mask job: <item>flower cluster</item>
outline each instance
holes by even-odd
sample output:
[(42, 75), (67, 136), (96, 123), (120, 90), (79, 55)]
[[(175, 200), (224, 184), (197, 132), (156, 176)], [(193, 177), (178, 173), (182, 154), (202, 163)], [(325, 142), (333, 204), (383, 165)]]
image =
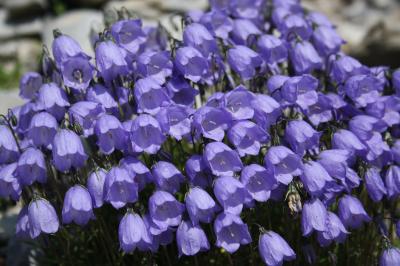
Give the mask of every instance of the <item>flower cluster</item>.
[[(293, 219), (293, 228), (299, 215), (302, 236), (311, 240), (313, 235), (321, 247), (346, 241), (351, 231), (370, 223), (377, 224), (384, 243), (380, 265), (400, 265), (400, 250), (391, 244), (392, 230), (385, 219), (400, 225), (396, 211), (400, 190), (400, 72), (384, 67), (368, 67), (340, 51), (344, 42), (326, 17), (318, 12), (306, 12), (296, 0), (211, 1), (209, 12), (192, 12), (185, 16), (182, 40), (173, 39), (162, 27), (145, 27), (139, 19), (122, 18), (108, 27), (95, 41), (95, 59), (87, 55), (75, 40), (56, 31), (52, 49), (53, 58), (45, 49), (42, 73), (28, 72), (21, 78), (19, 95), (27, 101), (2, 118), (0, 128), (0, 196), (17, 201), (21, 198), (24, 205), (19, 216), (16, 232), (19, 237), (37, 238), (47, 234), (56, 234), (73, 222), (84, 229), (108, 215), (119, 222), (118, 235), (120, 247), (126, 254), (137, 250), (156, 253), (160, 247), (175, 243), (179, 255), (191, 256), (211, 249), (212, 244), (234, 254), (242, 246), (258, 241), (259, 258), (267, 265), (280, 265), (285, 261), (295, 260), (301, 253), (311, 253), (309, 248), (299, 249), (287, 232), (273, 232), (279, 225), (267, 224), (269, 213), (260, 214), (256, 220), (251, 214), (270, 204), (277, 206)], [(106, 205), (110, 205), (116, 211), (105, 214)], [(261, 233), (255, 237), (253, 226)]]

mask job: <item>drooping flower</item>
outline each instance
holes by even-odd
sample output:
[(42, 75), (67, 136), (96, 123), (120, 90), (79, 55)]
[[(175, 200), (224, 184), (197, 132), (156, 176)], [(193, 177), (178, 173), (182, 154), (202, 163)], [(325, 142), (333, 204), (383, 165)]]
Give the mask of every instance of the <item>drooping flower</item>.
[(341, 220), (346, 227), (356, 229), (360, 227), (363, 222), (370, 222), (371, 219), (364, 209), (362, 203), (355, 197), (349, 195), (345, 195), (339, 200), (338, 207), (339, 213), (338, 213)]
[(267, 169), (271, 169), (275, 176), (278, 181), (283, 184), (288, 185), (292, 180), (294, 176), (299, 176), (302, 172), (302, 163), (300, 157), (292, 151), (284, 146), (273, 146), (268, 150), (264, 160)]
[(31, 148), (27, 148), (21, 155), (18, 161), (17, 172), (18, 180), (21, 185), (30, 185), (34, 182), (37, 181), (41, 183), (45, 183), (47, 179), (47, 168), (44, 155), (39, 149)]
[(117, 166), (112, 168), (107, 174), (105, 178), (104, 189), (104, 200), (112, 204), (113, 208), (120, 209), (128, 203), (135, 203), (138, 199), (138, 184), (134, 181), (134, 177), (125, 167)]
[(222, 176), (217, 178), (214, 182), (214, 189), (213, 187), (214, 194), (220, 204), (224, 208), (224, 212), (231, 213), (236, 215), (240, 215), (244, 204), (250, 201), (251, 197), (247, 190), (241, 182), (237, 179), (233, 177), (227, 176)]
[(357, 106), (366, 108), (367, 104), (374, 103), (379, 96), (382, 89), (379, 80), (375, 77), (371, 75), (356, 75), (349, 78), (344, 85), (344, 89), (347, 96), (355, 102)]
[(228, 134), (228, 138), (231, 143), (235, 146), (240, 156), (251, 155), (258, 155), (262, 144), (264, 144), (270, 139), (269, 135), (266, 131), (256, 124), (247, 120), (243, 120), (236, 123), (229, 129)]
[(311, 106), (317, 103), (318, 99), (318, 94), (316, 91), (318, 88), (318, 80), (309, 74), (304, 75), (291, 77), (284, 82), (280, 91), (280, 94), (283, 100), (284, 100), (290, 104), (295, 104), (306, 110)]
[(225, 144), (221, 142), (212, 142), (206, 145), (205, 150), (203, 156), (205, 162), (214, 175), (220, 176), (225, 175), (232, 175), (236, 172), (240, 171), (242, 169), (243, 165), (237, 152), (233, 150)]
[(190, 139), (189, 135), (191, 131), (191, 119), (190, 117), (194, 111), (194, 110), (184, 105), (171, 104), (170, 106), (164, 107), (157, 113), (156, 118), (160, 124), (163, 131), (178, 140), (180, 140), (184, 137)]
[(144, 221), (138, 214), (128, 211), (123, 217), (120, 222), (119, 227), (118, 233), (120, 246), (124, 252), (129, 253), (133, 251), (137, 248), (142, 251), (149, 250), (152, 244), (152, 236), (148, 231)]
[(127, 19), (123, 20), (120, 20), (114, 23), (111, 27), (111, 34), (115, 40), (118, 45), (119, 45), (131, 53), (135, 55), (138, 53), (141, 46), (143, 44), (146, 42), (146, 35), (142, 28), (142, 21), (139, 19)]
[(97, 143), (99, 147), (101, 152), (105, 154), (110, 154), (116, 149), (123, 150), (126, 145), (126, 140), (127, 138), (126, 133), (122, 126), (121, 122), (113, 115), (104, 114), (98, 118), (95, 125), (94, 131), (98, 139)]
[(400, 263), (400, 249), (396, 248), (397, 247), (393, 247), (384, 250), (380, 258), (379, 265), (382, 266), (392, 266), (399, 265)]
[(261, 66), (262, 60), (260, 56), (254, 51), (246, 46), (240, 45), (235, 46), (235, 47), (228, 50), (228, 62), (230, 66), (241, 78), (244, 81), (248, 80), (252, 78), (256, 75), (256, 69)]
[(135, 182), (137, 183), (139, 187), (139, 191), (143, 189), (146, 185), (146, 184), (151, 182), (154, 181), (154, 177), (150, 171), (144, 163), (138, 159), (134, 157), (124, 157), (120, 162), (120, 166), (125, 167), (134, 177)]
[(86, 56), (80, 55), (76, 55), (78, 56), (71, 57), (63, 61), (60, 68), (63, 77), (64, 85), (71, 88), (79, 93), (85, 92), (93, 78), (95, 73), (95, 69)]
[(314, 47), (311, 43), (306, 41), (298, 42), (294, 45), (294, 48), (290, 50), (290, 59), (295, 70), (297, 74), (305, 74), (310, 73), (314, 70), (321, 69), (322, 65), (322, 60), (318, 54)]
[(202, 53), (204, 57), (208, 58), (209, 55), (218, 51), (217, 44), (216, 40), (214, 38), (204, 25), (197, 23), (192, 23), (185, 28), (183, 34), (183, 41), (186, 46), (190, 46), (195, 48)]
[(374, 117), (366, 115), (357, 115), (352, 118), (349, 122), (349, 130), (353, 133), (361, 140), (367, 140), (371, 138), (374, 134), (376, 132), (383, 132), (386, 128), (386, 127), (382, 121)]
[(249, 119), (253, 118), (254, 112), (253, 108), (252, 103), (255, 97), (253, 93), (249, 91), (246, 87), (241, 85), (232, 90), (225, 94), (225, 104), (224, 106), (227, 111), (231, 113), (233, 120), (240, 120)]
[(200, 23), (204, 25), (213, 35), (222, 39), (226, 39), (228, 38), (229, 34), (233, 29), (233, 22), (232, 20), (225, 12), (217, 10), (212, 10), (212, 11), (205, 13), (200, 19)]
[(159, 161), (154, 165), (152, 169), (152, 173), (153, 177), (158, 189), (166, 191), (171, 193), (175, 193), (180, 189), (180, 185), (184, 180), (185, 179), (181, 172), (171, 163), (164, 161)]
[(198, 252), (205, 251), (210, 249), (210, 245), (207, 238), (205, 233), (202, 228), (198, 225), (194, 225), (187, 221), (182, 221), (177, 230), (176, 235), (176, 240), (178, 248), (179, 256), (183, 254), (188, 256), (192, 256), (197, 254)]
[(309, 161), (303, 165), (303, 171), (300, 178), (307, 191), (313, 196), (317, 196), (321, 195), (325, 187), (329, 182), (333, 182), (333, 179), (321, 164), (317, 162), (313, 161)]
[(173, 226), (177, 226), (181, 223), (183, 211), (185, 210), (185, 206), (181, 203), (176, 200), (174, 196), (169, 193), (165, 191), (157, 190), (159, 191), (154, 192), (152, 196), (150, 196), (148, 205), (149, 207), (149, 212), (153, 223), (165, 231), (168, 227)]
[(17, 218), (16, 229), (16, 236), (19, 238), (25, 239), (29, 237), (29, 226), (28, 207), (26, 206), (24, 206), (20, 211)]
[(350, 154), (351, 157), (354, 157), (354, 155), (360, 155), (365, 151), (366, 147), (353, 132), (343, 129), (341, 129), (339, 130), (333, 134), (332, 141), (332, 147), (336, 149), (341, 149), (346, 150), (351, 153)]
[(167, 77), (171, 76), (173, 67), (173, 64), (170, 58), (170, 55), (168, 51), (162, 51), (158, 52), (152, 51), (141, 53), (136, 62), (137, 66), (137, 70), (140, 75), (144, 77), (150, 76), (157, 80), (160, 84), (164, 83)]
[(182, 76), (174, 76), (169, 80), (165, 86), (166, 86), (167, 91), (170, 98), (174, 103), (183, 105), (188, 106), (193, 106), (195, 100), (195, 96), (199, 93), (198, 90), (194, 89)]
[(304, 203), (302, 213), (301, 225), (303, 234), (303, 236), (307, 236), (311, 235), (314, 230), (318, 232), (324, 232), (326, 229), (327, 210), (323, 203), (317, 198), (308, 201)]
[(256, 94), (255, 98), (252, 104), (254, 108), (255, 112), (253, 117), (256, 123), (264, 129), (268, 131), (271, 125), (275, 123), (281, 114), (281, 107), (279, 103), (273, 98), (268, 95), (260, 94)]
[(290, 261), (295, 259), (296, 255), (292, 248), (288, 244), (280, 235), (272, 231), (268, 231), (264, 233), (259, 237), (258, 247), (259, 253), (264, 263), (269, 266), (282, 265), (283, 261)]
[(193, 186), (198, 186), (204, 188), (208, 187), (211, 183), (211, 173), (209, 169), (207, 167), (202, 156), (200, 155), (195, 155), (197, 154), (193, 155), (186, 161), (185, 166), (185, 172), (190, 182)]
[(147, 78), (140, 79), (135, 83), (134, 94), (138, 109), (138, 113), (146, 113), (154, 115), (159, 111), (162, 106), (167, 106), (170, 100), (164, 87), (162, 87), (156, 79), (152, 77), (145, 77)]
[(55, 210), (53, 206), (46, 199), (40, 198), (35, 200), (31, 201), (28, 207), (29, 232), (31, 238), (33, 239), (39, 236), (41, 233), (52, 234), (57, 232), (59, 228), (59, 221)]
[(368, 193), (370, 197), (374, 202), (378, 202), (379, 201), (386, 195), (387, 191), (383, 181), (380, 175), (380, 169), (376, 168), (377, 167), (372, 167), (367, 170), (365, 174), (365, 183)]
[(268, 64), (274, 64), (281, 63), (287, 60), (288, 54), (286, 43), (285, 41), (280, 39), (273, 35), (261, 35), (258, 39), (257, 43), (257, 47), (260, 54), (263, 58)]
[(302, 120), (294, 120), (289, 122), (286, 128), (285, 133), (285, 139), (289, 144), (293, 151), (300, 155), (304, 155), (307, 150), (318, 150), (319, 144), (319, 139), (322, 134), (315, 130), (306, 122)]
[(44, 110), (51, 114), (58, 120), (62, 120), (65, 114), (66, 108), (70, 106), (65, 91), (60, 88), (57, 84), (53, 83), (44, 83), (41, 87), (38, 93), (38, 99), (36, 105), (36, 110), (39, 111)]
[(54, 137), (52, 146), (53, 162), (56, 169), (62, 172), (69, 171), (72, 167), (76, 168), (80, 168), (84, 166), (86, 161), (88, 157), (85, 151), (81, 140), (77, 134), (70, 130), (66, 129), (61, 129)]
[(318, 232), (318, 241), (320, 245), (324, 247), (329, 245), (334, 241), (340, 243), (344, 242), (346, 238), (349, 233), (344, 226), (342, 222), (336, 214), (332, 212), (328, 211), (327, 213), (326, 220), (326, 230), (322, 232)]
[(94, 219), (94, 215), (93, 211), (92, 200), (90, 195), (87, 189), (80, 185), (75, 185), (69, 189), (66, 193), (64, 200), (62, 212), (62, 219), (64, 224), (72, 223), (72, 221), (81, 226), (86, 225), (90, 219)]
[(338, 59), (334, 60), (333, 61), (331, 66), (330, 75), (331, 79), (335, 82), (339, 84), (346, 82), (348, 78), (357, 75), (362, 74), (366, 74), (369, 72), (368, 69), (355, 59), (349, 56), (345, 55), (340, 55)]
[(135, 118), (132, 124), (130, 132), (130, 141), (133, 151), (138, 153), (145, 152), (151, 154), (155, 154), (159, 150), (165, 139), (165, 137), (162, 133), (159, 122), (151, 116), (147, 114), (141, 114)]
[(122, 51), (120, 47), (116, 44), (110, 41), (106, 41), (100, 43), (96, 46), (95, 53), (97, 69), (99, 70), (99, 73), (108, 84), (111, 84), (112, 81), (120, 76), (125, 76), (128, 72), (128, 65), (125, 59)]
[(193, 224), (198, 224), (199, 222), (210, 223), (213, 219), (218, 207), (212, 197), (204, 190), (198, 187), (195, 187), (190, 189), (185, 198), (186, 209)]
[(225, 131), (229, 126), (231, 122), (231, 117), (229, 113), (225, 109), (215, 108), (216, 107), (203, 106), (197, 110), (194, 114), (192, 126), (195, 134), (196, 138), (198, 138), (202, 135), (204, 137), (217, 141), (221, 141), (224, 137)]
[(344, 42), (333, 27), (329, 26), (318, 26), (314, 31), (312, 37), (313, 42), (318, 52), (323, 56), (328, 56), (332, 54), (336, 54), (340, 50), (341, 46)]
[(29, 129), (28, 128), (27, 137), (32, 141), (34, 145), (38, 147), (42, 147), (51, 148), (54, 138), (57, 132), (58, 126), (57, 120), (50, 114), (46, 112), (42, 112), (35, 114), (32, 118)]
[(222, 212), (222, 213), (218, 215), (214, 222), (214, 231), (217, 238), (216, 246), (224, 248), (227, 252), (232, 253), (236, 252), (239, 249), (240, 245), (245, 245), (251, 243), (252, 239), (247, 226), (242, 220), (239, 216), (229, 213)]
[(313, 33), (311, 26), (302, 15), (303, 14), (289, 13), (288, 15), (284, 17), (282, 21), (277, 26), (277, 27), (283, 35), (284, 39), (292, 40), (296, 37), (300, 38), (302, 40), (309, 40)]
[(270, 196), (272, 190), (277, 187), (278, 183), (274, 174), (263, 167), (257, 164), (251, 164), (244, 167), (241, 173), (240, 180), (251, 195), (253, 199), (260, 202), (264, 202), (268, 200)]
[(325, 150), (319, 153), (318, 157), (318, 161), (328, 173), (330, 176), (336, 178), (340, 180), (344, 180), (346, 177), (347, 172), (348, 168), (348, 164), (350, 152), (346, 150), (338, 149), (331, 149), (329, 150)]
[(254, 37), (261, 34), (260, 30), (251, 20), (247, 19), (234, 19), (233, 22), (233, 29), (230, 33), (232, 39), (236, 45), (242, 45), (244, 46), (250, 43)]
[(94, 130), (95, 122), (101, 115), (105, 113), (104, 107), (99, 103), (88, 101), (79, 101), (71, 106), (68, 111), (72, 123), (78, 123), (83, 130), (84, 137), (87, 137), (94, 134)]
[(8, 127), (4, 125), (0, 125), (0, 164), (9, 163), (13, 162), (17, 160), (19, 156), (19, 152), (17, 144), (12, 132)]
[(27, 72), (21, 77), (20, 81), (19, 86), (20, 91), (19, 94), (22, 98), (29, 100), (34, 100), (37, 96), (39, 90), (42, 85), (43, 81), (42, 77), (39, 73), (35, 72)]
[(86, 100), (88, 101), (97, 103), (102, 105), (106, 111), (110, 113), (115, 115), (118, 114), (118, 104), (107, 88), (100, 84), (95, 84), (93, 87), (89, 88), (86, 94)]
[(387, 191), (387, 195), (389, 199), (394, 199), (399, 197), (400, 195), (400, 167), (396, 165), (390, 165), (385, 174), (385, 182)]
[(184, 77), (193, 82), (198, 82), (207, 77), (208, 72), (209, 64), (207, 60), (197, 49), (190, 46), (185, 46), (177, 49), (176, 53), (175, 62), (175, 66), (177, 69)]
[(15, 201), (18, 201), (21, 195), (22, 191), (22, 189), (19, 182), (17, 178), (17, 163), (13, 163), (2, 166), (0, 169), (0, 197), (5, 198), (11, 197), (10, 198)]
[(89, 193), (92, 199), (92, 202), (93, 208), (99, 208), (103, 205), (104, 199), (104, 186), (107, 173), (104, 169), (99, 169), (94, 171), (88, 176), (87, 183), (86, 185)]

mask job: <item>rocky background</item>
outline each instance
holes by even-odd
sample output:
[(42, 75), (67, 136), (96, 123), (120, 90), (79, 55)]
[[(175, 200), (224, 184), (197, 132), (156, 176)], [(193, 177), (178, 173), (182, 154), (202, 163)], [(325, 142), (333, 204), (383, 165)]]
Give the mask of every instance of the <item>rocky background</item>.
[[(174, 31), (170, 18), (174, 12), (183, 12), (207, 8), (207, 0), (128, 0), (124, 1), (92, 0), (0, 0), (0, 113), (5, 113), (7, 109), (21, 103), (17, 89), (20, 75), (27, 71), (38, 70), (43, 42), (49, 47), (53, 38), (52, 30), (56, 28), (78, 40), (84, 50), (94, 55), (88, 38), (91, 30), (99, 31), (103, 30), (103, 18), (105, 13), (108, 17), (116, 16), (116, 11), (124, 7), (143, 19), (145, 24), (154, 24), (159, 21), (170, 31)], [(337, 25), (339, 33), (348, 42), (344, 48), (346, 52), (357, 58), (367, 65), (388, 65), (394, 68), (400, 67), (400, 0), (303, 0), (303, 4), (309, 9), (324, 12)], [(28, 245), (17, 244), (12, 238), (14, 234), (14, 227), (19, 207), (7, 208), (11, 205), (6, 202), (0, 202), (0, 265), (28, 265), (30, 251)], [(13, 261), (7, 260), (7, 254), (20, 254), (13, 257)], [(177, 21), (179, 26), (179, 17)]]

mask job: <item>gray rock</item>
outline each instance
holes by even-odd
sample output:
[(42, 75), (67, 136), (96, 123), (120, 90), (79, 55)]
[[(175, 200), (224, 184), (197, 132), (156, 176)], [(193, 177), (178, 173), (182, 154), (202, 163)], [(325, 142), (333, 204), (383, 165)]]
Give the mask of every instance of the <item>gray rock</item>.
[(79, 10), (77, 11), (73, 11), (66, 13), (59, 17), (55, 18), (50, 18), (46, 20), (43, 30), (42, 35), (44, 44), (51, 49), (51, 44), (53, 40), (53, 29), (58, 29), (64, 34), (66, 34), (78, 41), (82, 48), (85, 52), (92, 56), (94, 55), (94, 51), (89, 38), (90, 34), (91, 28), (94, 27), (98, 30), (103, 30), (103, 20), (102, 13), (98, 11), (90, 10)]
[(161, 0), (160, 3), (161, 3), (161, 7), (164, 11), (168, 12), (172, 12), (181, 11), (183, 12), (195, 10), (205, 10), (208, 5), (208, 0), (184, 0), (186, 1), (178, 0)]
[(0, 9), (0, 40), (3, 40), (8, 39), (13, 37), (15, 33), (14, 31), (14, 27), (9, 23), (7, 21), (7, 11), (4, 9)]
[(43, 28), (43, 23), (41, 19), (37, 18), (26, 21), (20, 22), (12, 22), (7, 19), (7, 11), (3, 9), (0, 9), (0, 41), (9, 40), (9, 39), (18, 38), (29, 36), (39, 37), (41, 33), (41, 29)]
[(131, 12), (135, 14), (140, 18), (145, 19), (151, 19), (156, 20), (160, 17), (161, 13), (160, 6), (160, 1), (154, 0), (142, 1), (144, 0), (134, 0), (130, 1), (111, 1), (105, 5), (104, 10), (107, 12), (113, 11), (114, 12), (118, 11), (124, 8)]
[[(7, 113), (8, 109), (11, 108), (15, 107), (24, 103), (22, 99), (19, 97), (19, 93), (17, 89), (12, 89), (14, 90), (0, 90), (0, 113), (3, 114)], [(11, 231), (7, 231), (5, 226), (6, 226), (10, 225), (5, 223), (3, 229), (0, 228), (0, 235), (1, 237), (6, 235), (7, 234), (9, 235), (15, 232), (12, 230), (12, 226), (6, 228), (10, 228)]]
[(7, 9), (9, 18), (17, 19), (19, 18), (24, 19), (27, 17), (31, 17), (44, 12), (44, 11), (47, 7), (47, 1), (45, 0), (5, 0), (4, 3), (5, 8)]

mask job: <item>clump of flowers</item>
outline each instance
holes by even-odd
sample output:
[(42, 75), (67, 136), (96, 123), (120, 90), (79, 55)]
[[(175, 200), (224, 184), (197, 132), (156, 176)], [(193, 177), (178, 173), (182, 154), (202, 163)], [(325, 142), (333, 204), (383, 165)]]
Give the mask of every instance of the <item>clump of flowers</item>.
[(97, 36), (94, 44), (95, 58), (89, 57), (75, 40), (56, 31), (51, 55), (44, 49), (41, 73), (25, 73), (20, 84), (20, 94), (27, 102), (0, 118), (0, 195), (23, 203), (16, 229), (18, 237), (37, 240), (43, 259), (51, 258), (81, 264), (147, 264), (229, 263), (279, 265), (286, 261), (294, 261), (298, 264), (347, 264), (372, 265), (379, 260), (381, 265), (400, 265), (400, 252), (394, 241), (400, 230), (399, 199), (400, 191), (400, 72), (384, 67), (368, 67), (340, 51), (344, 42), (324, 14), (306, 11), (296, 0), (213, 1), (208, 12), (191, 12), (183, 17), (183, 38), (175, 39), (162, 27), (145, 27), (139, 19), (121, 17)]

